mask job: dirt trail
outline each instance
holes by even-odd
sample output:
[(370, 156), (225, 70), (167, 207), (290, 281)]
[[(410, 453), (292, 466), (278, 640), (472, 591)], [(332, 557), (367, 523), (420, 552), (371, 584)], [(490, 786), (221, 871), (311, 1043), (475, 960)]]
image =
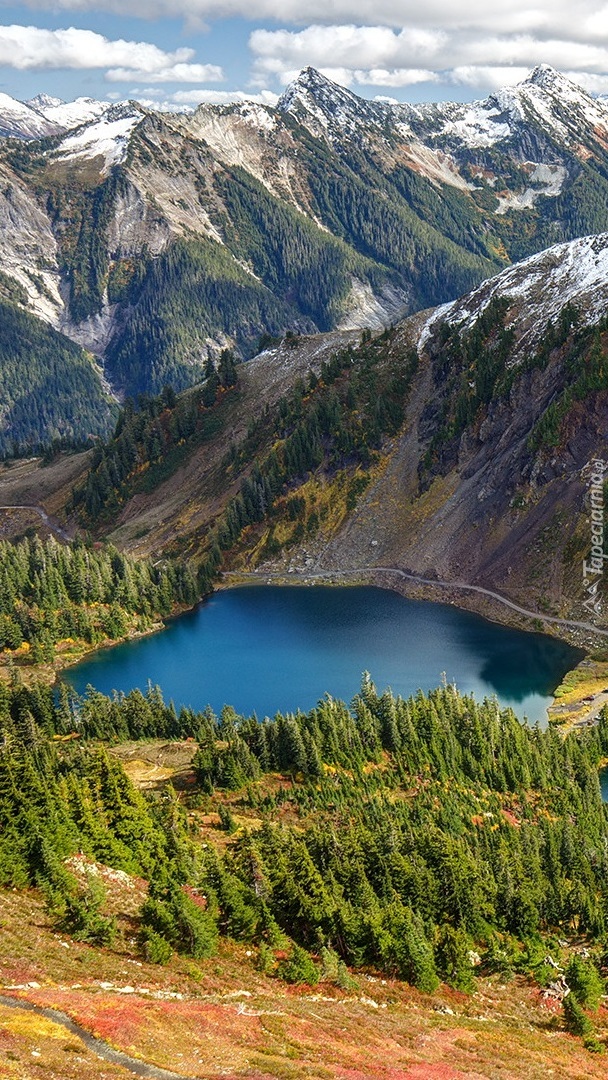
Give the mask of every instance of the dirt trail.
[(0, 1005), (35, 1013), (62, 1026), (73, 1035), (79, 1038), (85, 1046), (103, 1060), (125, 1068), (135, 1075), (150, 1080), (195, 1080), (195, 1078), (186, 1076), (146, 1063), (112, 1047), (102, 1039), (97, 1038), (70, 1018), (67, 1014), (55, 1009), (41, 1006), (0, 993)]
[(8, 505), (0, 505), (0, 511), (7, 511), (24, 510), (36, 513), (47, 527), (61, 538), (67, 542), (71, 542), (72, 538), (57, 522), (52, 519), (42, 507), (35, 505), (28, 504), (16, 505), (6, 504)]

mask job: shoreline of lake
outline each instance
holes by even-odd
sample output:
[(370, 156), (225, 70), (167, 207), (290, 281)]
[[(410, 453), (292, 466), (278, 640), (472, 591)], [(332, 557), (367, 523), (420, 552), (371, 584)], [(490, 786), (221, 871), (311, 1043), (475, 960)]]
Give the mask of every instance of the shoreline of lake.
[[(292, 588), (292, 583), (268, 586), (260, 575), (254, 581), (220, 589), (183, 616), (167, 620), (164, 633), (93, 652), (78, 665), (64, 669), (64, 679), (81, 691), (88, 682), (105, 692), (159, 683), (176, 704), (220, 708), (225, 702), (246, 713), (310, 709), (325, 692), (349, 700), (358, 689), (362, 672), (370, 669), (373, 678), (405, 696), (440, 685), (443, 670), (465, 692), (472, 692), (480, 699), (496, 694), (503, 705), (510, 705), (520, 715), (545, 724), (554, 688), (583, 653), (557, 638), (534, 632), (523, 638), (523, 631), (504, 626), (453, 605), (403, 597), (385, 585), (317, 584), (315, 588)], [(415, 625), (425, 640), (428, 656), (420, 651)], [(265, 670), (263, 695), (256, 674), (257, 666)], [(216, 666), (224, 672), (224, 682), (212, 675)], [(504, 691), (507, 684), (516, 690), (514, 698)], [(283, 675), (285, 664), (293, 672), (286, 680)], [(377, 635), (385, 642), (380, 649)]]
[[(494, 625), (517, 630), (524, 633), (541, 634), (583, 650), (585, 654), (574, 667), (567, 672), (565, 678), (589, 661), (591, 646), (589, 641), (580, 641), (580, 632), (568, 633), (563, 625), (547, 624), (541, 627), (530, 625), (531, 619), (521, 616), (508, 606), (508, 597), (503, 605), (480, 593), (463, 593), (459, 584), (427, 581), (423, 583), (396, 576), (401, 571), (388, 572), (379, 568), (325, 571), (322, 582), (306, 571), (287, 573), (266, 570), (225, 572), (217, 582), (213, 591), (200, 599), (190, 608), (179, 608), (146, 630), (133, 632), (118, 640), (108, 639), (94, 646), (78, 642), (75, 649), (66, 656), (57, 654), (52, 664), (46, 663), (35, 665), (15, 663), (15, 668), (27, 684), (38, 681), (55, 686), (60, 683), (63, 673), (70, 671), (94, 656), (142, 639), (146, 639), (165, 631), (176, 620), (195, 612), (209, 601), (213, 595), (230, 589), (262, 586), (270, 584), (289, 588), (312, 588), (322, 586), (341, 588), (373, 587), (382, 589), (414, 601), (449, 606), (479, 617)], [(0, 678), (9, 678), (8, 670), (0, 655)], [(551, 709), (557, 704), (554, 696), (547, 710), (551, 723)], [(572, 724), (559, 725), (562, 731), (570, 730)]]

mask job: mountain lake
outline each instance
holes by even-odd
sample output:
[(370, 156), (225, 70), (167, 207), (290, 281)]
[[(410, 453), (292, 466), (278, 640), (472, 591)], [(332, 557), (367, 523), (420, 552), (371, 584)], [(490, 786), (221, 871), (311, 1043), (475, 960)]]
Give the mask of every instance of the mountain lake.
[(349, 702), (360, 687), (362, 673), (368, 670), (379, 691), (388, 687), (404, 697), (433, 688), (445, 680), (480, 699), (494, 695), (502, 706), (511, 706), (519, 718), (545, 725), (552, 694), (566, 672), (582, 659), (583, 652), (553, 637), (511, 629), (449, 605), (407, 599), (394, 592), (370, 586), (327, 587), (249, 585), (216, 592), (190, 612), (168, 621), (164, 631), (98, 651), (64, 673), (64, 679), (82, 694), (89, 683), (106, 694), (159, 684), (167, 701), (202, 709), (209, 704), (216, 713), (227, 703), (241, 713), (261, 717), (279, 712), (309, 710), (326, 693)]

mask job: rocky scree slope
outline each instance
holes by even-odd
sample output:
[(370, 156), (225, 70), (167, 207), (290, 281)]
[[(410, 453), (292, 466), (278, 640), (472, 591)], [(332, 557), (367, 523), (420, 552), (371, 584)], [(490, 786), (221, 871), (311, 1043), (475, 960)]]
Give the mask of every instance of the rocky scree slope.
[[(393, 566), (445, 581), (463, 581), (493, 588), (528, 608), (605, 625), (605, 615), (585, 611), (582, 564), (590, 549), (590, 507), (591, 460), (607, 458), (605, 436), (608, 413), (608, 234), (562, 244), (507, 270), (454, 303), (431, 313), (418, 334), (419, 368), (403, 431), (387, 449), (385, 472), (368, 490), (339, 534), (315, 552), (318, 567)], [(388, 351), (398, 355), (412, 335), (408, 319), (389, 342)]]

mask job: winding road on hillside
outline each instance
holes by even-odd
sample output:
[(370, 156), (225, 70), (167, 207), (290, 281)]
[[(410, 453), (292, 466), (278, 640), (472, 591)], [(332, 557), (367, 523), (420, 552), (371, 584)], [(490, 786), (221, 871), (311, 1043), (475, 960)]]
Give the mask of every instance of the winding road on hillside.
[(195, 1080), (195, 1078), (176, 1073), (147, 1063), (115, 1049), (103, 1040), (94, 1036), (64, 1013), (56, 1009), (40, 1006), (33, 1003), (0, 993), (0, 1006), (11, 1008), (34, 1013), (60, 1025), (83, 1042), (85, 1046), (103, 1060), (109, 1063), (121, 1066), (138, 1076), (150, 1080)]
[(68, 533), (52, 519), (48, 515), (44, 508), (36, 505), (27, 504), (25, 505), (0, 505), (0, 511), (7, 511), (24, 510), (36, 513), (50, 530), (67, 542), (71, 542), (72, 539)]
[(496, 592), (480, 586), (458, 581), (446, 581), (439, 579), (428, 579), (393, 567), (367, 566), (355, 569), (300, 572), (291, 574), (272, 572), (253, 571), (248, 574), (244, 573), (238, 575), (257, 578), (286, 580), (287, 575), (290, 579), (315, 580), (330, 580), (337, 577), (354, 576), (364, 574), (380, 573), (398, 576), (407, 581), (417, 584), (466, 591), (483, 595), (495, 600), (514, 611), (524, 616), (567, 628), (576, 628), (608, 638), (608, 628), (603, 628), (581, 621), (564, 619), (524, 608)]

